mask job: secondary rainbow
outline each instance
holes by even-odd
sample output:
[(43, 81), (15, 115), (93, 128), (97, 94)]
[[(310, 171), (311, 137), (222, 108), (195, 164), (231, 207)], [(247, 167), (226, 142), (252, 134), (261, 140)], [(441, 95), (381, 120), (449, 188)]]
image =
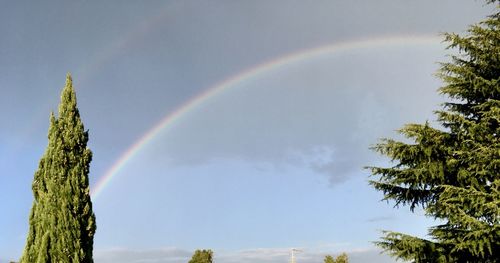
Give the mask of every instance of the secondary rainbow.
[(75, 76), (78, 76), (79, 80), (79, 86), (84, 87), (83, 83), (91, 78), (90, 77), (100, 72), (103, 66), (108, 66), (117, 57), (121, 54), (124, 54), (131, 46), (136, 45), (138, 41), (144, 39), (144, 36), (148, 35), (158, 27), (163, 24), (165, 20), (171, 12), (169, 12), (168, 3), (157, 9), (160, 10), (154, 15), (142, 21), (136, 26), (131, 29), (128, 33), (105, 45), (103, 49), (91, 56), (88, 61), (91, 62), (85, 64), (80, 68), (75, 71)]
[(187, 113), (202, 105), (205, 102), (228, 89), (239, 86), (238, 84), (258, 77), (289, 64), (299, 63), (311, 59), (361, 49), (369, 49), (385, 47), (435, 45), (442, 41), (441, 37), (429, 35), (409, 35), (405, 36), (393, 36), (359, 39), (336, 43), (303, 50), (279, 57), (240, 72), (219, 82), (195, 96), (183, 104), (174, 111), (168, 114), (130, 146), (112, 165), (98, 181), (93, 187), (91, 193), (94, 200), (98, 198), (99, 195), (105, 188), (119, 173), (131, 159), (160, 133), (165, 132)]

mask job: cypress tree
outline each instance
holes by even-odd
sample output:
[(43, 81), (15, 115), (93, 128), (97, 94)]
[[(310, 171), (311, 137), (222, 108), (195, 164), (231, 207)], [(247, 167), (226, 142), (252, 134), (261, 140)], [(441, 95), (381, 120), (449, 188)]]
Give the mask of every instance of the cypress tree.
[(69, 262), (74, 263), (93, 263), (93, 239), (96, 227), (90, 196), (88, 176), (92, 153), (87, 147), (88, 135), (81, 120), (77, 106), (76, 95), (73, 88), (71, 75), (67, 74), (66, 83), (61, 95), (61, 100), (58, 111), (58, 118), (51, 113), (48, 137), (49, 142), (46, 150), (39, 163), (32, 186), (34, 200), (29, 219), (29, 230), (26, 245), (20, 263), (26, 263)]
[[(410, 143), (385, 138), (372, 148), (378, 152), (389, 157), (394, 163), (389, 167), (368, 167), (376, 178), (370, 182), (376, 189), (383, 192), (385, 200), (394, 200), (396, 206), (408, 206), (412, 212), (417, 207), (422, 207), (427, 215), (436, 219), (438, 224), (428, 229), (428, 238), (422, 238), (396, 232), (385, 231), (385, 236), (377, 244), (390, 254), (400, 259), (416, 262), (499, 262), (500, 256), (500, 145), (499, 141), (500, 129), (500, 16), (497, 12), (478, 24), (470, 26), (466, 34), (462, 35), (451, 33), (445, 35), (445, 39), (457, 53), (450, 56), (450, 61), (442, 64), (438, 74), (444, 84), (439, 90), (441, 94), (446, 95), (449, 99), (436, 114), (439, 127), (432, 127), (429, 123), (419, 124), (409, 124), (401, 129), (400, 133), (409, 139)], [(492, 3), (498, 1), (486, 1)]]

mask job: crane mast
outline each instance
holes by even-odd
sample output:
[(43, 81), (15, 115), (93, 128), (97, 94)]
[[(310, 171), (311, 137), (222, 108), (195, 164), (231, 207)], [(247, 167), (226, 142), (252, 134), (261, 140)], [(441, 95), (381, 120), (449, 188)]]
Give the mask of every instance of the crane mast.
[(296, 260), (295, 253), (300, 252), (302, 252), (302, 250), (293, 248), (292, 247), (291, 252), (290, 263), (296, 263)]

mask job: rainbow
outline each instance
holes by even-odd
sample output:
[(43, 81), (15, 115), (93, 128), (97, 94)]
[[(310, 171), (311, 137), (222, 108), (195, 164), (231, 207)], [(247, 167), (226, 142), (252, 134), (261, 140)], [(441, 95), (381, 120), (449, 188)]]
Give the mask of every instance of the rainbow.
[(143, 21), (136, 26), (127, 34), (110, 43), (103, 49), (89, 58), (89, 63), (85, 64), (75, 72), (79, 79), (80, 86), (85, 86), (80, 84), (89, 79), (93, 75), (100, 71), (103, 66), (107, 64), (126, 50), (133, 46), (137, 40), (143, 39), (143, 37), (151, 32), (167, 18), (169, 14), (168, 9), (168, 4), (164, 4), (164, 6), (158, 9), (161, 10), (156, 14)]
[(408, 36), (395, 36), (383, 37), (360, 39), (336, 43), (298, 51), (257, 65), (234, 75), (219, 82), (193, 97), (172, 112), (168, 114), (142, 136), (120, 156), (104, 174), (93, 187), (91, 193), (93, 200), (97, 199), (99, 195), (105, 188), (120, 172), (133, 157), (159, 134), (166, 131), (170, 128), (187, 113), (201, 106), (205, 102), (232, 87), (236, 87), (241, 83), (255, 78), (289, 64), (299, 63), (311, 59), (329, 55), (339, 54), (348, 51), (386, 47), (434, 45), (438, 44), (442, 41), (441, 37), (428, 35), (410, 35)]

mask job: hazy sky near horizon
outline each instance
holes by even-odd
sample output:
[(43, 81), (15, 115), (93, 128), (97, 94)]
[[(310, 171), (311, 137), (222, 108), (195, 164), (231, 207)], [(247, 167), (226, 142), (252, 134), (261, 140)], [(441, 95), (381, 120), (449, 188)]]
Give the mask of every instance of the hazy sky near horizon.
[[(440, 61), (447, 60), (444, 44), (406, 44), (370, 47), (323, 55), (278, 67), (253, 78), (240, 81), (188, 112), (139, 151), (93, 201), (97, 222), (94, 250), (96, 263), (121, 262), (185, 262), (195, 248), (210, 248), (216, 251), (216, 262), (286, 262), (291, 246), (303, 249), (297, 260), (302, 263), (321, 262), (323, 255), (348, 251), (353, 262), (394, 262), (378, 252), (371, 242), (377, 240), (383, 228), (424, 236), (432, 220), (380, 201), (383, 196), (368, 185), (368, 173), (362, 166), (375, 164), (386, 165), (388, 161), (367, 149), (380, 138), (397, 136), (394, 131), (406, 123), (433, 120), (432, 113), (444, 99), (435, 92), (441, 82), (433, 76)], [(0, 13), (0, 182), (0, 262), (19, 258), (24, 246), (32, 201), (31, 180), (46, 146), (49, 112), (56, 111), (66, 72), (72, 73), (81, 115), (90, 136), (89, 146), (94, 154), (90, 176), (91, 188), (122, 154), (162, 119), (217, 83), (263, 64), (303, 50), (364, 39), (378, 39), (399, 36), (437, 36), (442, 32), (463, 33), (469, 24), (477, 22), (492, 12), (493, 6), (471, 0), (425, 1), (393, 0), (367, 1), (79, 1), (1, 1)]]

